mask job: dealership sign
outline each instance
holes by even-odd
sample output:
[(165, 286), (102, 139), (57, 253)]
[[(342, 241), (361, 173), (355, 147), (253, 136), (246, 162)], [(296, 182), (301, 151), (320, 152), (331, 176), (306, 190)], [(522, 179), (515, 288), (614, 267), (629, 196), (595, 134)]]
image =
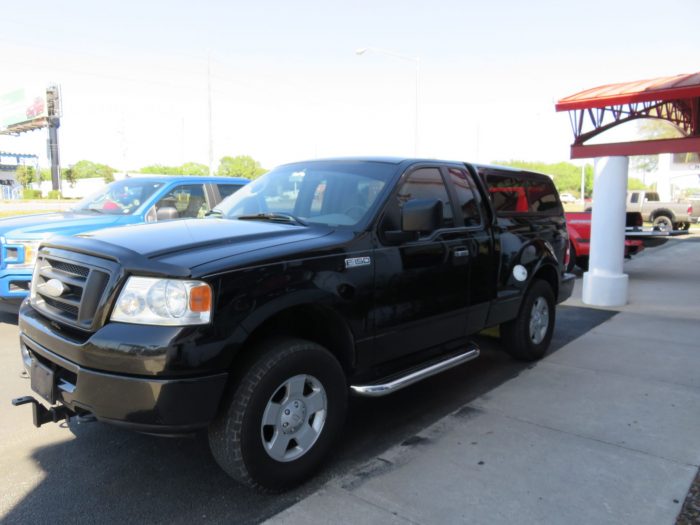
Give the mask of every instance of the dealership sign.
[(0, 94), (0, 130), (4, 130), (15, 125), (46, 118), (48, 115), (46, 88), (21, 88), (4, 94)]

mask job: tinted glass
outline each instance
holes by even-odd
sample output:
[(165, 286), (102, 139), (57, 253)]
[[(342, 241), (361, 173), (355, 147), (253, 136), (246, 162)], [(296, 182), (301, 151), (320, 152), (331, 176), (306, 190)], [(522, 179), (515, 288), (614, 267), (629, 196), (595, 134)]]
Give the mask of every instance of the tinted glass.
[(639, 201), (639, 193), (632, 193), (631, 196), (630, 202), (633, 203), (638, 203)]
[(528, 212), (528, 205), (524, 180), (519, 180), (514, 177), (489, 174), (486, 179), (487, 184), (494, 208), (497, 213), (516, 212)]
[(472, 179), (468, 172), (465, 170), (454, 168), (448, 170), (453, 185), (457, 193), (458, 206), (462, 211), (465, 226), (476, 226), (481, 224), (481, 219), (479, 211), (479, 196)]
[(136, 179), (125, 179), (110, 184), (96, 193), (86, 198), (76, 205), (74, 210), (80, 212), (94, 212), (103, 214), (126, 215), (133, 213), (137, 209), (159, 188), (164, 184), (160, 182), (145, 181)]
[(242, 187), (241, 185), (233, 184), (226, 184), (218, 183), (217, 186), (222, 200), (234, 193)]
[(436, 168), (422, 168), (410, 173), (398, 191), (397, 196), (400, 207), (405, 202), (409, 200), (420, 199), (435, 199), (441, 201), (443, 205), (443, 223), (442, 227), (454, 227), (453, 213), (447, 190), (439, 170)]
[(544, 213), (552, 211), (560, 211), (560, 206), (556, 190), (552, 182), (548, 181), (530, 181), (527, 188), (528, 192), (529, 207), (529, 211), (535, 213)]
[(160, 210), (167, 209), (169, 213), (168, 219), (187, 218), (199, 218), (204, 217), (209, 208), (204, 195), (203, 184), (197, 184), (195, 185), (183, 185), (175, 187), (156, 203), (156, 212), (164, 213)]
[(253, 181), (227, 199), (218, 206), (226, 217), (234, 219), (243, 216), (280, 213), (291, 214), (307, 222), (338, 226), (353, 226), (365, 218), (396, 169), (395, 165), (378, 162), (364, 162), (325, 161), (294, 164), (280, 167)]

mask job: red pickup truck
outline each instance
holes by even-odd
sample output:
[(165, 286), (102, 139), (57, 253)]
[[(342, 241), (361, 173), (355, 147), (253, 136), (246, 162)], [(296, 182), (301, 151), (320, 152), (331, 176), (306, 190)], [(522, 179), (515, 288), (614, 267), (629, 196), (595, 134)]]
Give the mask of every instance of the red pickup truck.
[[(567, 230), (570, 238), (570, 255), (568, 260), (567, 271), (571, 272), (576, 265), (584, 270), (588, 270), (588, 262), (590, 251), (591, 223), (591, 211), (585, 212), (570, 212), (566, 213)], [(625, 239), (625, 257), (628, 258), (644, 249), (644, 241), (639, 239)], [(642, 218), (639, 213), (627, 212), (627, 227), (642, 227)]]

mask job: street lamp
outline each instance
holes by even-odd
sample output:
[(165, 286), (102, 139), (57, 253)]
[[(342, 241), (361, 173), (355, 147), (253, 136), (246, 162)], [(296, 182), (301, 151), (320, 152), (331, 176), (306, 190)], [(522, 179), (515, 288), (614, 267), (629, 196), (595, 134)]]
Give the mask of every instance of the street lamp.
[(420, 65), (420, 58), (401, 54), (396, 52), (387, 50), (370, 47), (366, 48), (358, 48), (355, 52), (359, 57), (369, 51), (380, 54), (396, 58), (415, 62), (415, 89), (414, 132), (414, 155), (418, 156), (418, 123), (419, 87)]

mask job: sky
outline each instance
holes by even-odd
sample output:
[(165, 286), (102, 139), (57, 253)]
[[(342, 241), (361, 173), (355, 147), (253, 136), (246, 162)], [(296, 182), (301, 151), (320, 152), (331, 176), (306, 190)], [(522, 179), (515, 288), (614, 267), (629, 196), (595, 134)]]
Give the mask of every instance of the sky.
[[(0, 35), (0, 94), (21, 87), (58, 83), (62, 89), (63, 113), (59, 135), (62, 167), (86, 158), (128, 172), (149, 164), (179, 165), (185, 162), (209, 163), (208, 84), (211, 88), (213, 158), (249, 154), (267, 168), (292, 161), (333, 156), (394, 155), (488, 162), (513, 159), (550, 162), (568, 161), (573, 135), (567, 114), (554, 112), (556, 100), (599, 85), (700, 71), (700, 34), (687, 23), (700, 15), (699, 0), (667, 0), (663, 5), (645, 0), (593, 0), (588, 2), (435, 0), (429, 1), (237, 1), (124, 0), (111, 3), (78, 0), (52, 1), (14, 2), (3, 10), (3, 31)], [(45, 129), (14, 137), (0, 136), (0, 151), (38, 154), (42, 166), (47, 166)], [(404, 56), (406, 60), (383, 53), (382, 49)], [(370, 48), (362, 56), (355, 54), (357, 48)], [(416, 97), (416, 65), (419, 69)]]

